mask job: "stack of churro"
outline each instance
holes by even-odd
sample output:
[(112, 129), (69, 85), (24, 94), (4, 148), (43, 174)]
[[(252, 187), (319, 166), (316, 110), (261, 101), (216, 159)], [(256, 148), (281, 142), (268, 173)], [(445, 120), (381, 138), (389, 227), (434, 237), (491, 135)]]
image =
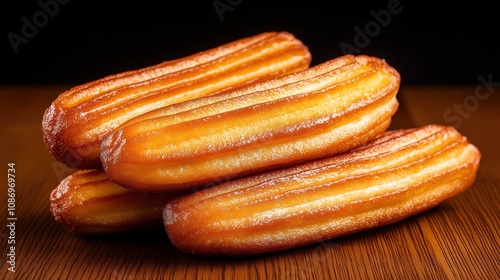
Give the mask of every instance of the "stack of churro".
[(54, 158), (80, 170), (63, 180), (50, 196), (52, 214), (58, 222), (76, 234), (106, 234), (163, 227), (173, 244), (183, 251), (203, 255), (252, 255), (288, 249), (396, 222), (426, 210), (467, 189), (474, 182), (481, 153), (454, 128), (435, 124), (410, 129), (387, 131), (398, 104), (396, 96), (400, 85), (400, 74), (384, 60), (364, 55), (345, 55), (310, 67), (311, 55), (303, 43), (287, 32), (267, 32), (180, 59), (164, 62), (155, 66), (114, 75), (73, 88), (61, 94), (46, 111), (43, 120), (44, 142)]

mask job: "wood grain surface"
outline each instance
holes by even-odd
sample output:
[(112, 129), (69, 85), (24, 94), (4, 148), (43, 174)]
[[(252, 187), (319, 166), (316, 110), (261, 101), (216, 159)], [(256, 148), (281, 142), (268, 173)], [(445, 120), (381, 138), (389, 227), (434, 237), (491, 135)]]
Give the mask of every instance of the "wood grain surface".
[[(5, 181), (0, 191), (2, 231), (0, 237), (1, 250), (0, 279), (262, 279), (499, 279), (500, 275), (500, 148), (500, 86), (493, 84), (484, 87), (479, 81), (477, 86), (403, 86), (398, 95), (400, 106), (390, 129), (413, 127), (436, 123), (454, 126), (480, 149), (482, 158), (476, 181), (467, 191), (428, 211), (394, 224), (282, 252), (243, 258), (206, 258), (182, 253), (171, 244), (163, 230), (113, 236), (85, 238), (73, 235), (55, 222), (49, 211), (49, 193), (62, 179), (74, 171), (53, 160), (42, 143), (41, 124), (43, 112), (58, 94), (69, 87), (68, 85), (40, 86), (0, 86), (1, 154), (2, 164), (0, 170)], [(15, 163), (15, 204), (13, 213), (8, 212), (8, 163)], [(15, 273), (8, 269), (14, 264), (7, 261), (15, 259)], [(14, 258), (11, 249), (13, 239), (15, 241)], [(15, 228), (8, 228), (10, 222), (15, 222)]]

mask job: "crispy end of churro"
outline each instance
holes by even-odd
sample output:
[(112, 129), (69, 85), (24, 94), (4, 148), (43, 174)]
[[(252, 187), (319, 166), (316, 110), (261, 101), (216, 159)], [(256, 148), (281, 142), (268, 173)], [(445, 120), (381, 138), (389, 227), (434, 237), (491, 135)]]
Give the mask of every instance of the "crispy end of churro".
[(132, 191), (122, 187), (110, 181), (102, 170), (80, 170), (64, 179), (52, 192), (50, 196), (50, 209), (56, 221), (73, 233), (81, 235), (111, 234), (132, 231), (148, 230), (162, 227), (162, 210), (166, 202), (180, 194), (148, 194)]

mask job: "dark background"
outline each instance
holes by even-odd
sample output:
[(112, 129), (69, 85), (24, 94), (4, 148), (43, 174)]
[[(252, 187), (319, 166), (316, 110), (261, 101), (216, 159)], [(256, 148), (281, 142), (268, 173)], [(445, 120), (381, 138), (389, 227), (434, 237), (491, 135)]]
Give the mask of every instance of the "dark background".
[[(311, 51), (314, 65), (344, 54), (340, 43), (358, 46), (362, 53), (384, 58), (401, 73), (403, 84), (478, 84), (478, 76), (489, 77), (494, 81), (500, 81), (499, 17), (493, 6), (481, 1), (470, 1), (461, 7), (458, 3), (439, 5), (416, 0), (399, 0), (400, 13), (392, 15), (388, 24), (375, 31), (364, 46), (355, 45), (356, 27), (362, 30), (370, 23), (376, 22), (370, 11), (378, 12), (387, 9), (388, 3), (399, 2), (394, 0), (365, 3), (356, 1), (339, 4), (316, 1), (215, 0), (201, 1), (120, 1), (93, 1), (73, 0), (65, 4), (58, 4), (58, 11), (45, 22), (25, 44), (19, 44), (17, 54), (8, 38), (9, 32), (22, 36), (23, 16), (33, 23), (33, 16), (42, 9), (37, 0), (4, 2), (1, 13), (2, 29), (2, 72), (0, 78), (1, 84), (56, 83), (79, 84), (97, 79), (110, 74), (143, 67), (192, 54), (230, 41), (268, 31), (289, 31), (304, 42)], [(226, 4), (230, 9), (217, 12), (214, 3), (222, 10)], [(46, 2), (57, 0), (40, 0)]]

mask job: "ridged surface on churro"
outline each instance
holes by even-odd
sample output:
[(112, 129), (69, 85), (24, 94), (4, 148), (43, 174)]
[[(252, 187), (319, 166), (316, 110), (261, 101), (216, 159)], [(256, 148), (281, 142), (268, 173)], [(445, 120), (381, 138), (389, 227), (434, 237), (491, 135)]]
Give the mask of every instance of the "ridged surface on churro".
[(395, 222), (435, 206), (445, 200), (466, 190), (474, 181), (480, 159), (480, 152), (453, 128), (436, 125), (429, 125), (419, 128), (387, 132), (373, 141), (346, 153), (326, 159), (303, 164), (287, 169), (267, 173), (230, 182), (170, 201), (164, 209), (164, 221), (166, 230), (172, 242), (183, 251), (207, 255), (251, 255), (292, 248)]
[(174, 193), (154, 195), (131, 191), (108, 180), (106, 174), (102, 170), (83, 170), (77, 171), (63, 180), (52, 192), (50, 196), (50, 209), (56, 221), (72, 232), (81, 235), (108, 234), (144, 230), (162, 227), (162, 209), (167, 202), (178, 195)]
[(255, 82), (286, 74), (307, 68), (312, 58), (306, 46), (291, 34), (284, 32), (267, 32), (258, 35), (242, 39), (183, 58), (164, 62), (154, 66), (109, 76), (96, 81), (75, 87), (61, 94), (45, 112), (42, 125), (45, 143), (49, 151), (56, 159), (65, 163), (69, 166), (84, 169), (100, 167), (99, 150), (101, 142), (108, 133), (124, 122), (138, 115), (172, 104), (203, 96), (214, 94)]
[(190, 101), (161, 109), (131, 120), (108, 136), (101, 146), (101, 159), (105, 170), (110, 179), (126, 187), (144, 191), (159, 192), (201, 187), (261, 172), (280, 168), (346, 151), (367, 142), (386, 130), (398, 106), (396, 96), (400, 82), (400, 74), (383, 60), (373, 57), (347, 55), (299, 72), (249, 86), (245, 88), (215, 96)]

